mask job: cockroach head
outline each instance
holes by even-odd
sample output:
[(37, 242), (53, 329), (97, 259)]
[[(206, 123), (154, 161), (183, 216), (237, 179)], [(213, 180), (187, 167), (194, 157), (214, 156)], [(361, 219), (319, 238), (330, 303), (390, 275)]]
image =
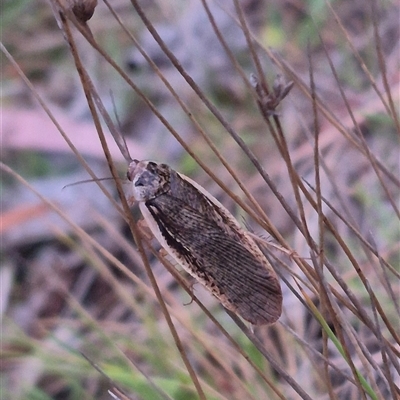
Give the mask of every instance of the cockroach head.
[(170, 176), (171, 172), (170, 167), (164, 164), (157, 164), (151, 161), (143, 161), (133, 160), (128, 167), (127, 178), (133, 183), (133, 195), (136, 201), (146, 201), (156, 197), (166, 192), (170, 189)]

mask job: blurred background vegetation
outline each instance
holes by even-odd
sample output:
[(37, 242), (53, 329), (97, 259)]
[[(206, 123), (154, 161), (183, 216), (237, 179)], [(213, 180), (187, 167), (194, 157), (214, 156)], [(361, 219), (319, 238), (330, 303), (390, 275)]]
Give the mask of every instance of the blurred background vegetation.
[[(110, 4), (100, 1), (88, 25), (98, 45), (115, 61), (178, 133), (193, 153), (246, 204), (250, 202), (204, 139), (199, 130), (145, 60), (127, 31), (137, 40), (176, 91), (187, 108), (288, 243), (286, 248), (264, 225), (243, 210), (194, 160), (143, 100), (71, 24), (76, 48), (113, 122), (126, 139), (133, 158), (162, 161), (197, 181), (216, 197), (254, 233), (268, 241), (268, 251), (279, 260), (274, 265), (283, 279), (284, 313), (275, 326), (254, 328), (263, 351), (227, 316), (217, 301), (195, 284), (194, 293), (228, 331), (236, 345), (195, 305), (151, 251), (147, 253), (182, 343), (195, 370), (207, 399), (267, 399), (289, 398), (337, 399), (388, 398), (399, 396), (399, 267), (400, 263), (399, 186), (399, 95), (400, 91), (399, 6), (396, 1), (280, 1), (240, 0), (241, 7), (254, 38), (265, 76), (271, 87), (279, 72), (295, 86), (277, 109), (291, 161), (285, 159), (259, 110), (251, 89), (242, 79), (216, 37), (201, 1), (140, 1), (143, 10), (172, 52), (252, 153), (289, 206), (301, 215), (290, 166), (303, 181), (316, 187), (314, 154), (315, 114), (310, 96), (310, 64), (315, 84), (321, 164), (323, 211), (349, 250), (351, 258), (332, 232), (326, 229), (323, 250), (334, 270), (324, 276), (338, 309), (326, 307), (322, 282), (319, 291), (310, 277), (293, 261), (298, 256), (315, 268), (315, 253), (256, 167), (155, 43), (130, 1), (115, 0)], [(3, 167), (1, 177), (1, 399), (110, 399), (109, 389), (120, 399), (189, 399), (201, 397), (190, 378), (159, 307), (125, 221), (113, 203), (92, 183), (63, 187), (90, 177), (37, 100), (38, 95), (98, 178), (111, 176), (68, 45), (53, 12), (57, 2), (17, 0), (1, 2), (2, 79), (1, 84), (1, 161), (21, 176), (51, 204), (47, 203)], [(231, 1), (208, 2), (208, 7), (247, 79), (256, 69)], [(302, 194), (305, 218), (310, 235), (318, 242), (320, 212), (316, 212)], [(112, 156), (123, 178), (127, 163), (107, 133)], [(303, 395), (268, 362), (267, 351), (299, 385)], [(112, 197), (118, 199), (112, 181), (104, 182)], [(12, 61), (16, 62), (34, 90), (25, 83)], [(349, 293), (343, 291), (339, 277), (348, 285)], [(285, 251), (270, 249), (270, 245), (285, 247)], [(338, 312), (344, 322), (338, 332)], [(85, 357), (97, 364), (104, 377)]]

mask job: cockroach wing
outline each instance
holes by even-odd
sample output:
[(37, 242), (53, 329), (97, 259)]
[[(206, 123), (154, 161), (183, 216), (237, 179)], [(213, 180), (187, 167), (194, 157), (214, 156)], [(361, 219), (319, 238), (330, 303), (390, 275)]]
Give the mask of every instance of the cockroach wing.
[(275, 322), (281, 314), (282, 296), (280, 285), (273, 269), (250, 237), (235, 225), (234, 232), (230, 235), (208, 215), (197, 211), (183, 201), (168, 194), (163, 194), (144, 203), (144, 205), (156, 223), (158, 231), (154, 233), (172, 257), (219, 299), (226, 308), (237, 313), (253, 324), (257, 325)]

